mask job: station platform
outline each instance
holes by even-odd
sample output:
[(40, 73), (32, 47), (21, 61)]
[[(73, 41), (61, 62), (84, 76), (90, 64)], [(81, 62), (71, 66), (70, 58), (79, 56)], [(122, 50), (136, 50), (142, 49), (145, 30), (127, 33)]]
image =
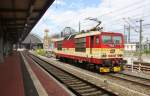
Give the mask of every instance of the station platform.
[(70, 96), (72, 93), (69, 91), (52, 77), (37, 65), (29, 58), (22, 58), (21, 60), (21, 54), (20, 56), (19, 52), (13, 52), (13, 54), (12, 55), (5, 58), (5, 62), (1, 64), (0, 65), (0, 96)]
[(24, 92), (23, 81), (21, 69), (19, 54), (17, 52), (13, 52), (15, 53), (10, 56), (6, 57), (5, 58), (5, 62), (1, 64), (0, 65), (0, 96), (25, 96)]

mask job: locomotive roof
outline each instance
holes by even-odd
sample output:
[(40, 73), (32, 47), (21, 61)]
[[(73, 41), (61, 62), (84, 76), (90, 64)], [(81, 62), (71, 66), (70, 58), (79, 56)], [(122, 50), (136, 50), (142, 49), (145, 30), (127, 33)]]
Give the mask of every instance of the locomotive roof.
[(64, 40), (64, 37), (60, 37), (62, 38), (57, 38), (51, 40), (53, 41), (60, 41)]
[(73, 34), (65, 37), (57, 38), (54, 40), (52, 41), (58, 41), (67, 40), (75, 38), (79, 38), (89, 36), (97, 35), (101, 33), (100, 31), (89, 31), (91, 32), (87, 32), (78, 34)]
[[(55, 41), (59, 41), (72, 39), (75, 38), (82, 38), (83, 37), (97, 35), (103, 33), (100, 31), (90, 31), (88, 32), (76, 34), (73, 34), (68, 36), (55, 39)], [(117, 33), (112, 32), (105, 32), (111, 34), (109, 33), (114, 34), (115, 34)], [(117, 34), (121, 34), (122, 33), (118, 33)]]
[(76, 35), (77, 34), (72, 34), (70, 35), (65, 37), (64, 40), (66, 40), (73, 39)]
[(83, 37), (96, 35), (101, 34), (101, 32), (99, 31), (89, 31), (91, 32), (87, 32), (80, 34), (76, 35), (75, 38), (79, 38)]

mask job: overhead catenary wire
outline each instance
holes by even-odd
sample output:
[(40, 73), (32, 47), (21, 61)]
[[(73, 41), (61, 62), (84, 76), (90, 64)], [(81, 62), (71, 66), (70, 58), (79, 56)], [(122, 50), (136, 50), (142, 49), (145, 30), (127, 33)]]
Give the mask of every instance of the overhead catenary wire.
[[(122, 14), (120, 13), (124, 14), (129, 14), (134, 12), (135, 11), (140, 10), (138, 9), (142, 10), (143, 7), (144, 9), (144, 7), (149, 5), (149, 1), (148, 0), (145, 2), (144, 2), (141, 0), (139, 0), (139, 1), (131, 3), (131, 4), (124, 6), (121, 8), (115, 10), (111, 10), (111, 12), (107, 12), (98, 16), (101, 16), (99, 17), (100, 19), (102, 15), (107, 16), (107, 13), (109, 16), (109, 13), (114, 14), (111, 16), (113, 16), (117, 19), (112, 19), (106, 20), (102, 23), (109, 23), (104, 25), (111, 25), (111, 23), (113, 23), (114, 27), (116, 22), (120, 22), (120, 24), (118, 23), (119, 26), (123, 21), (121, 19), (123, 18), (117, 14)], [(133, 14), (129, 16), (131, 16), (135, 18), (137, 17), (137, 19), (141, 17), (142, 15), (142, 13), (137, 13), (139, 14)], [(84, 27), (89, 26), (90, 27), (92, 25), (94, 24), (87, 24), (87, 25), (82, 22), (82, 19), (81, 21), (81, 26)], [(73, 27), (78, 28), (78, 24), (74, 24), (76, 25)], [(144, 18), (147, 18), (149, 16), (144, 15), (143, 19)], [(127, 15), (125, 15), (127, 16), (129, 15)], [(116, 25), (117, 27), (117, 24)]]
[[(143, 3), (147, 3), (145, 4), (149, 6), (149, 2), (150, 3), (149, 0), (147, 0), (148, 2), (143, 2), (143, 0), (139, 1), (141, 2), (135, 2), (130, 4), (126, 6), (124, 6), (121, 8), (119, 8), (115, 10), (108, 12), (105, 13), (98, 16), (99, 17), (101, 17), (106, 15), (110, 15), (110, 14), (118, 12), (129, 11), (130, 10), (128, 10), (124, 10), (128, 8), (128, 9), (131, 7), (136, 6), (137, 6), (139, 3), (141, 7), (138, 8), (141, 8), (146, 6), (141, 4)], [(131, 10), (132, 10), (134, 9), (130, 9)], [(137, 7), (136, 9), (138, 9)], [(123, 10), (122, 11), (122, 9), (123, 9)]]
[[(110, 21), (116, 21), (122, 19), (121, 17), (119, 19), (118, 18), (116, 20), (109, 20), (107, 22), (110, 22)], [(135, 16), (139, 17), (138, 16), (141, 16), (139, 14), (134, 16), (132, 15), (130, 15), (135, 18)], [(83, 24), (87, 22), (82, 22), (82, 26), (84, 26)], [(132, 9), (133, 11), (136, 11)], [(75, 25), (78, 26), (78, 24)], [(132, 12), (131, 10), (130, 12)], [(89, 26), (90, 26), (90, 23)], [(129, 11), (128, 12), (129, 12)], [(148, 16), (148, 15), (147, 15)], [(146, 16), (145, 16), (146, 17)], [(106, 22), (106, 21), (105, 21)], [(85, 26), (86, 26), (86, 25)]]

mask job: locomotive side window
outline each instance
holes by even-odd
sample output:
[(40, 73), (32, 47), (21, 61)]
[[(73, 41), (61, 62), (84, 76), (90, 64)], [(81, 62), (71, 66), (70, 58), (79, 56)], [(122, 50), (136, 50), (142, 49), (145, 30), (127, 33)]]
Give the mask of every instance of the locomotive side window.
[(99, 44), (99, 36), (96, 36), (96, 44)]
[(102, 41), (104, 44), (111, 43), (112, 43), (112, 36), (107, 35), (103, 35), (102, 37)]
[(75, 45), (75, 51), (78, 52), (85, 52), (86, 50), (86, 38), (84, 37), (82, 38), (77, 38), (75, 41), (75, 43), (76, 47)]
[(62, 50), (62, 41), (58, 41), (57, 44), (57, 50)]

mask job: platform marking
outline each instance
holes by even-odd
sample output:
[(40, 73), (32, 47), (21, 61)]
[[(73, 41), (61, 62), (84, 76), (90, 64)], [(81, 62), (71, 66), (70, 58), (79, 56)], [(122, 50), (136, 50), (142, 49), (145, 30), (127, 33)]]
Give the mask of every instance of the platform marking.
[(21, 51), (21, 55), (25, 64), (25, 65), (27, 68), (28, 72), (29, 72), (32, 79), (35, 87), (37, 91), (39, 96), (48, 96), (48, 95), (44, 88), (40, 82), (35, 74), (32, 70), (30, 65), (28, 63), (26, 59), (23, 55)]

